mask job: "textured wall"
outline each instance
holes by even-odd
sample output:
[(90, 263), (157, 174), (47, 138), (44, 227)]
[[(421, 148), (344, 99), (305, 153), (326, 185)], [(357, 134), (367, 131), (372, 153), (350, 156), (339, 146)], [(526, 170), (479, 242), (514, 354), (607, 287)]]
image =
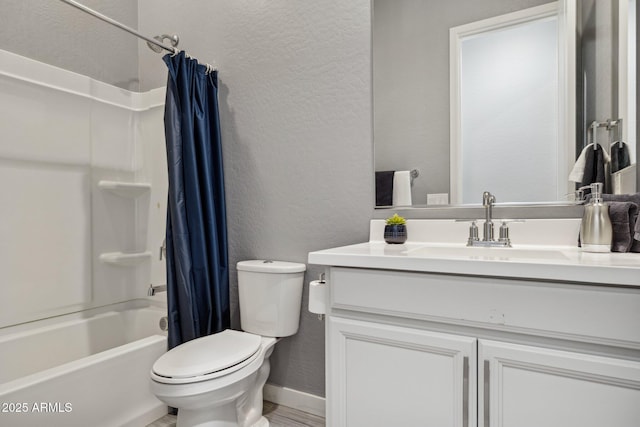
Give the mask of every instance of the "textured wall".
[[(581, 48), (579, 59), (578, 84), (584, 88), (577, 92), (579, 97), (583, 91), (586, 97), (586, 105), (583, 111), (578, 111), (578, 135), (579, 141), (587, 141), (587, 126), (595, 120), (600, 121), (618, 117), (618, 78), (617, 57), (618, 45), (617, 36), (618, 28), (617, 24), (618, 0), (582, 0), (579, 4), (579, 15), (578, 20), (581, 27), (578, 35)], [(607, 141), (608, 135), (604, 130), (599, 130), (597, 136), (599, 141)], [(636, 147), (631, 150), (632, 158), (640, 159), (640, 152), (636, 141)], [(637, 189), (640, 189), (640, 174), (636, 174)], [(579, 98), (578, 105), (585, 103), (585, 99)], [(579, 154), (582, 145), (578, 144), (577, 149)], [(637, 78), (637, 73), (629, 79)], [(638, 15), (636, 8), (636, 20)]]
[[(231, 276), (235, 326), (239, 327), (237, 303), (235, 262), (243, 259), (264, 258), (305, 262), (309, 251), (367, 240), (373, 202), (370, 43), (370, 0), (328, 0), (322, 1), (262, 0), (192, 2), (184, 0), (139, 0), (140, 30), (147, 34), (178, 33), (181, 39), (180, 46), (201, 61), (214, 64), (219, 68), (221, 118), (228, 208), (230, 261), (234, 267)], [(269, 382), (318, 395), (324, 395), (324, 323), (306, 311), (306, 282), (299, 334), (279, 342), (272, 358), (272, 372)], [(166, 83), (166, 68), (158, 55), (142, 51), (141, 79), (143, 90)], [(310, 265), (304, 282), (317, 278), (322, 269)]]
[[(94, 78), (107, 83), (134, 91), (138, 89), (138, 38), (126, 33), (57, 0), (1, 0), (0, 5), (0, 48), (29, 58)], [(129, 0), (81, 0), (80, 2), (128, 26), (137, 28), (137, 3)]]
[[(601, 121), (618, 116), (618, 102), (617, 53), (618, 45), (616, 40), (618, 28), (613, 25), (614, 19), (618, 12), (616, 0), (583, 0), (580, 4), (578, 21), (580, 25), (579, 40), (581, 48), (579, 60), (578, 86), (584, 88), (578, 91), (579, 96), (584, 92), (587, 100), (581, 99), (578, 105), (586, 104), (578, 123), (578, 140), (587, 141), (586, 129), (593, 120)], [(598, 137), (602, 140), (608, 137), (604, 131), (598, 131)], [(578, 144), (576, 148), (580, 153), (583, 144)]]

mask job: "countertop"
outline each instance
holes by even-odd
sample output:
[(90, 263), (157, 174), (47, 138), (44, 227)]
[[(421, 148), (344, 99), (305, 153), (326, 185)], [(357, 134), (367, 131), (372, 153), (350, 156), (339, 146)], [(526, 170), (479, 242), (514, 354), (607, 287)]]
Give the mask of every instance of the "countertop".
[(308, 263), (318, 265), (361, 268), (398, 270), (419, 272), (526, 279), (640, 287), (640, 253), (588, 253), (575, 246), (516, 245), (511, 248), (495, 248), (467, 247), (463, 244), (412, 242), (396, 245), (378, 241), (371, 241), (363, 243), (317, 251), (309, 253)]

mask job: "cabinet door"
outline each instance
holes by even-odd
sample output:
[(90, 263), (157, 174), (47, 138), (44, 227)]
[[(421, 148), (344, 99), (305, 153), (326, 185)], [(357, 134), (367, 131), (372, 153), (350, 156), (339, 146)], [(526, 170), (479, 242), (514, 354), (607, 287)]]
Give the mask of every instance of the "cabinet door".
[(478, 420), (481, 427), (569, 427), (573, 426), (588, 427), (636, 427), (640, 425), (640, 362), (585, 354), (483, 340), (479, 340), (478, 365)]
[(477, 418), (476, 405), (476, 339), (462, 336), (449, 335), (389, 325), (329, 317), (327, 325), (328, 340), (327, 359), (327, 425), (334, 427), (416, 426), (427, 427), (475, 427)]

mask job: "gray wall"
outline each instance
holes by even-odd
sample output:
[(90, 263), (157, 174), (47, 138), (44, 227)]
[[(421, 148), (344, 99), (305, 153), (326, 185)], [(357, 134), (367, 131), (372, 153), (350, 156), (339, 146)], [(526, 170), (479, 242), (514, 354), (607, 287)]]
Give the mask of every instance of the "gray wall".
[[(586, 129), (594, 120), (603, 121), (610, 118), (614, 119), (618, 117), (618, 74), (617, 61), (618, 47), (617, 36), (618, 28), (616, 24), (618, 12), (618, 0), (583, 0), (579, 3), (579, 25), (578, 42), (580, 46), (578, 59), (579, 63), (577, 80), (580, 88), (577, 92), (580, 97), (584, 92), (586, 99), (579, 98), (578, 106), (584, 105), (585, 109), (579, 109), (579, 116), (577, 134), (580, 142), (576, 147), (579, 154), (587, 139)], [(597, 135), (600, 141), (606, 141), (608, 137), (607, 133), (601, 129)]]
[[(238, 260), (268, 258), (306, 263), (308, 251), (366, 241), (373, 203), (370, 43), (370, 0), (277, 0), (263, 1), (247, 0), (195, 2), (184, 0), (139, 0), (140, 29), (145, 34), (178, 33), (181, 39), (180, 47), (201, 61), (215, 64), (219, 71), (220, 88), (219, 95), (224, 153), (229, 240), (234, 327), (239, 327), (235, 265)], [(301, 325), (298, 334), (279, 343), (272, 358), (272, 372), (269, 382), (318, 395), (324, 395), (324, 323), (307, 311), (307, 282), (316, 278), (322, 270), (310, 265), (306, 275)], [(158, 56), (141, 52), (141, 77), (143, 89), (166, 84), (166, 68)]]
[(449, 193), (449, 28), (511, 12), (548, 3), (549, 0), (452, 0), (373, 0), (374, 7), (373, 22), (373, 56), (375, 163), (376, 170), (405, 170), (415, 168), (420, 169), (420, 177), (413, 182), (413, 204), (426, 204), (426, 193)]
[[(579, 12), (580, 31), (578, 35), (581, 48), (579, 54), (579, 68), (578, 83), (583, 86), (578, 90), (578, 95), (585, 93), (586, 100), (579, 97), (578, 106), (585, 105), (585, 109), (579, 109), (577, 136), (586, 145), (587, 139), (586, 127), (595, 120), (602, 121), (610, 118), (614, 119), (618, 117), (618, 76), (617, 59), (618, 49), (617, 32), (618, 0), (582, 0), (578, 2)], [(599, 130), (597, 136), (600, 141), (606, 141), (609, 136), (604, 130)], [(637, 141), (626, 141), (636, 144), (636, 165), (640, 160), (640, 150)], [(636, 189), (640, 191), (640, 173), (636, 174)], [(636, 6), (636, 23), (638, 19), (638, 10)], [(636, 51), (638, 51), (637, 36), (636, 32)], [(638, 78), (637, 74), (628, 78)], [(578, 144), (578, 153), (582, 147)], [(638, 98), (636, 92), (636, 104)]]
[[(68, 5), (56, 0), (1, 0), (0, 5), (0, 48), (32, 59), (85, 75), (113, 85), (131, 90), (138, 90), (138, 40), (129, 34), (111, 26)], [(137, 27), (137, 3), (129, 0), (81, 0), (82, 3), (131, 27)]]

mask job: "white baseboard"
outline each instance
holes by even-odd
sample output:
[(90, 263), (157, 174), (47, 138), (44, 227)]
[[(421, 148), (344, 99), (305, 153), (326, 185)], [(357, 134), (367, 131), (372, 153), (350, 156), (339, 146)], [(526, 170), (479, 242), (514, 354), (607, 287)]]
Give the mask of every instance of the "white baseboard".
[(266, 383), (264, 387), (263, 392), (263, 396), (265, 400), (315, 415), (325, 417), (325, 398), (307, 393), (284, 387), (274, 385)]

